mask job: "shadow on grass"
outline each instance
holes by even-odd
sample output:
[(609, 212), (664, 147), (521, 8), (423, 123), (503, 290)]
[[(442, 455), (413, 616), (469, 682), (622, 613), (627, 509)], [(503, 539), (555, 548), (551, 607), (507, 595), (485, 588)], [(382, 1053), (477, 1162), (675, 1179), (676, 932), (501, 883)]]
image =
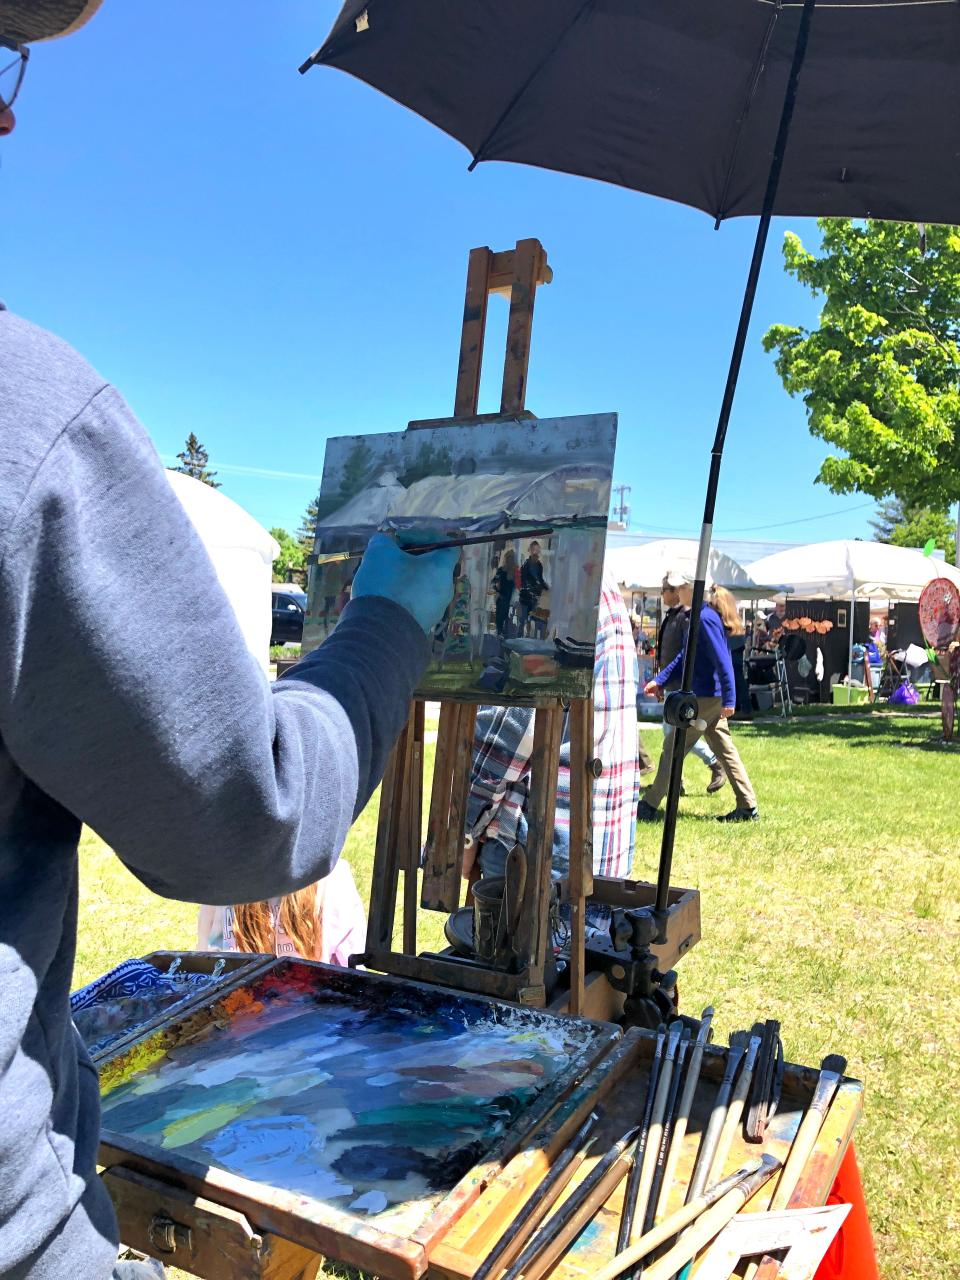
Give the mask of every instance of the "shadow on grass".
[(889, 745), (950, 751), (957, 743), (944, 744), (941, 737), (939, 716), (895, 717), (885, 715), (872, 718), (805, 717), (781, 722), (752, 723), (749, 730), (751, 736), (781, 740), (799, 737), (806, 739), (835, 739), (856, 747)]

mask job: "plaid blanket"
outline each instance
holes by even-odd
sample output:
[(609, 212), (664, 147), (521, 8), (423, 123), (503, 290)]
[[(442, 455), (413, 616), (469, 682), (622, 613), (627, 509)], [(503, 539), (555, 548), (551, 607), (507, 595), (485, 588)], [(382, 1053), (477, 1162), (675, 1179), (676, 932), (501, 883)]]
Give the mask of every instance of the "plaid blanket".
[[(603, 763), (603, 774), (593, 785), (593, 862), (596, 875), (628, 876), (632, 862), (639, 792), (636, 703), (638, 664), (629, 617), (621, 594), (613, 580), (605, 576), (600, 599), (594, 681), (594, 753)], [(467, 817), (467, 831), (483, 839), (499, 841), (508, 848), (527, 841), (527, 822), (534, 713), (530, 708), (486, 706), (478, 712)], [(569, 721), (565, 724), (560, 758), (553, 853), (554, 868), (566, 875), (569, 865), (570, 801)]]

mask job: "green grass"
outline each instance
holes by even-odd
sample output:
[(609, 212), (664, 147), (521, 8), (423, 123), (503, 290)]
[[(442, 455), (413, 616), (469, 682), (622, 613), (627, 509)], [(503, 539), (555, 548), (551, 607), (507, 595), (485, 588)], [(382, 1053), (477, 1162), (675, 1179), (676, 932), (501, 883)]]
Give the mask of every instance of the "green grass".
[[(935, 747), (937, 720), (926, 715), (847, 715), (733, 727), (760, 800), (762, 822), (723, 828), (711, 819), (732, 805), (729, 787), (712, 798), (702, 793), (708, 774), (698, 760), (687, 760), (673, 882), (702, 890), (703, 940), (679, 965), (682, 1006), (693, 1012), (709, 1002), (717, 1007), (718, 1035), (768, 1016), (780, 1018), (789, 1059), (814, 1065), (830, 1050), (847, 1055), (849, 1073), (866, 1081), (866, 1113), (856, 1141), (884, 1280), (943, 1280), (960, 1274), (960, 910), (957, 893), (960, 870), (960, 747)], [(194, 945), (195, 908), (158, 899), (135, 881), (89, 832), (82, 845), (80, 931), (76, 983), (81, 984), (128, 956)], [(371, 804), (351, 832), (347, 852), (362, 892), (369, 883), (376, 809)], [(639, 828), (635, 875), (650, 878), (656, 871), (660, 826)], [(421, 942), (437, 943), (440, 917), (426, 920)], [(648, 750), (659, 751), (660, 732), (643, 731)]]

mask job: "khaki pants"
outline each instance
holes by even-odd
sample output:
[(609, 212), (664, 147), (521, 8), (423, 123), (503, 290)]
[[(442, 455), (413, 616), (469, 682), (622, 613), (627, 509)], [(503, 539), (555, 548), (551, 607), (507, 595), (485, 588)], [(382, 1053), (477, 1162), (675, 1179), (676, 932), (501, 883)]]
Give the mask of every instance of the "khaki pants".
[[(702, 735), (721, 763), (735, 793), (738, 809), (752, 809), (756, 807), (756, 797), (732, 737), (728, 721), (720, 715), (722, 707), (721, 698), (698, 698), (700, 717), (708, 725)], [(658, 807), (665, 797), (668, 789), (674, 732), (672, 728), (665, 738), (656, 778), (643, 794), (643, 799), (654, 808)], [(685, 739), (685, 756), (702, 734), (688, 728)]]

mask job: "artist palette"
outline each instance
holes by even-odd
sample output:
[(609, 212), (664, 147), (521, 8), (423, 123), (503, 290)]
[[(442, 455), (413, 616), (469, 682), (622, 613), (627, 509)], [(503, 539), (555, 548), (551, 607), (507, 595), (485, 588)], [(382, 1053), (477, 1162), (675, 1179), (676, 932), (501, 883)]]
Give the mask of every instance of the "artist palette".
[(103, 1162), (170, 1179), (305, 1247), (388, 1277), (416, 1277), (427, 1268), (427, 1247), (447, 1229), (619, 1036), (606, 1024), (547, 1014), (415, 983), (301, 961), (282, 960), (211, 995), (209, 1001), (139, 1037), (101, 1066)]

